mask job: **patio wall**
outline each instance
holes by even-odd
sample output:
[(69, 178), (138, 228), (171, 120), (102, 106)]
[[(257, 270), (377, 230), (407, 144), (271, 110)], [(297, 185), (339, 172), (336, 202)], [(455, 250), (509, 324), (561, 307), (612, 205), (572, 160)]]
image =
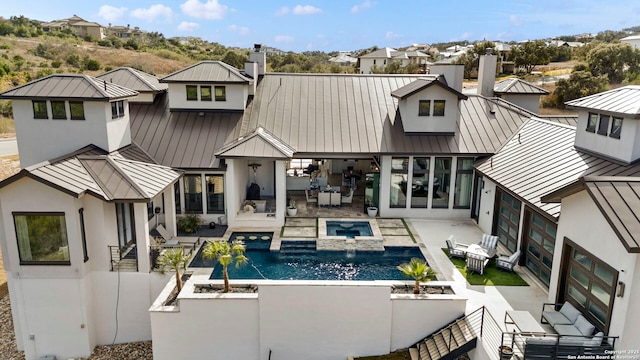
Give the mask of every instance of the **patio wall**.
[[(154, 359), (197, 358), (208, 358), (214, 353), (218, 358), (269, 359), (269, 353), (276, 359), (345, 359), (348, 355), (360, 356), (385, 354), (397, 349), (407, 347), (463, 314), (466, 306), (466, 297), (458, 295), (390, 295), (390, 285), (406, 283), (394, 281), (251, 281), (259, 287), (258, 293), (206, 294), (193, 293), (194, 284), (221, 283), (217, 280), (208, 280), (208, 275), (193, 275), (179, 296), (179, 305), (174, 307), (161, 306), (175, 283), (171, 280), (149, 311), (151, 316)], [(452, 286), (457, 294), (465, 293), (453, 283), (433, 282)], [(231, 281), (239, 285), (247, 281)]]

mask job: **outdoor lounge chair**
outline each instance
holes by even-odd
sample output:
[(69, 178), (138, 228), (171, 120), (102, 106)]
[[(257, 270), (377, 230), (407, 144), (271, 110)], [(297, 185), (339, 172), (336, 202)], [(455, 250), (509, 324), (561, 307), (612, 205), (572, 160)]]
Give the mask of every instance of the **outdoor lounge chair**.
[(346, 203), (351, 204), (353, 199), (354, 191), (352, 187), (351, 189), (350, 187), (349, 192), (347, 195), (341, 196), (341, 203), (345, 204)]
[(520, 250), (518, 250), (509, 256), (503, 255), (499, 256), (496, 260), (496, 267), (499, 269), (507, 270), (508, 271), (513, 272), (515, 265), (516, 265), (521, 253)]
[(312, 203), (318, 204), (318, 198), (316, 197), (311, 197), (309, 194), (309, 190), (305, 189), (306, 202), (307, 204), (308, 205)]
[(478, 243), (482, 248), (486, 251), (489, 258), (493, 258), (496, 254), (497, 250), (498, 238), (498, 236), (491, 235), (487, 234), (483, 234), (482, 240)]
[(473, 272), (480, 273), (478, 274), (483, 275), (485, 268), (489, 261), (489, 259), (483, 255), (472, 253), (467, 253), (466, 263), (468, 272), (470, 273)]
[(166, 230), (162, 224), (161, 224), (156, 227), (156, 230), (164, 240), (165, 241), (164, 246), (171, 246), (178, 245), (178, 239), (173, 238), (173, 236)]
[(467, 251), (468, 245), (464, 244), (460, 244), (456, 242), (455, 238), (452, 234), (446, 241), (447, 247), (449, 254), (450, 257), (455, 257), (464, 259)]

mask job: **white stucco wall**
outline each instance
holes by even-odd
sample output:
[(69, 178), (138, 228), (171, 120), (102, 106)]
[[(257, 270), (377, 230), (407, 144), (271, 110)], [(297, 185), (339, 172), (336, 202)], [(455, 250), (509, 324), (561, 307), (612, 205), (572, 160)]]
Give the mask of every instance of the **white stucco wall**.
[[(249, 90), (249, 84), (231, 84), (219, 83), (197, 84), (170, 83), (168, 88), (170, 108), (175, 109), (213, 110), (244, 110), (247, 101)], [(186, 85), (198, 85), (198, 100), (186, 101)], [(200, 85), (211, 86), (212, 94), (212, 101), (200, 101)], [(226, 86), (226, 101), (215, 101), (215, 93), (214, 86)]]
[[(453, 219), (457, 218), (461, 219), (471, 217), (471, 209), (455, 209), (453, 208), (457, 157), (452, 157), (452, 165), (451, 180), (449, 184), (449, 204), (448, 208), (432, 208), (432, 192), (430, 192), (427, 208), (411, 208), (411, 191), (407, 191), (406, 208), (394, 208), (390, 207), (391, 181), (391, 168), (392, 156), (382, 156), (380, 173), (379, 214), (382, 217), (404, 217), (427, 218)], [(408, 184), (412, 184), (412, 157), (406, 156), (393, 156), (396, 157), (409, 157)], [(434, 176), (434, 157), (431, 157), (430, 164), (430, 168), (429, 183), (432, 184)], [(473, 183), (470, 188), (473, 189)]]
[(505, 100), (517, 105), (533, 113), (537, 114), (539, 110), (540, 95), (535, 95), (515, 94), (513, 95), (505, 94), (500, 96)]
[[(640, 135), (640, 127), (637, 119), (623, 118), (622, 128), (621, 130), (620, 139), (612, 138), (608, 136), (597, 134), (597, 127), (594, 133), (586, 131), (588, 119), (588, 112), (580, 111), (578, 118), (578, 122), (576, 128), (575, 145), (580, 148), (586, 149), (596, 153), (600, 154), (626, 162), (632, 162), (640, 157), (640, 141), (637, 141)], [(609, 131), (611, 126), (612, 118), (609, 119)]]
[(633, 47), (635, 49), (640, 49), (640, 38), (635, 38), (631, 39), (621, 39), (621, 42), (626, 43)]
[[(419, 92), (399, 101), (399, 108), (402, 118), (402, 125), (405, 133), (409, 133), (413, 132), (422, 133), (437, 133), (441, 132), (448, 133), (454, 133), (456, 129), (456, 124), (459, 118), (459, 103), (457, 95), (437, 85), (433, 85)], [(419, 100), (427, 100), (431, 101), (431, 106), (430, 111), (433, 115), (434, 107), (434, 100), (445, 100), (445, 109), (444, 116), (418, 116), (419, 112)]]
[(640, 322), (640, 306), (632, 295), (639, 293), (640, 282), (638, 266), (638, 254), (629, 254), (585, 190), (562, 199), (562, 214), (558, 225), (551, 280), (549, 288), (549, 300), (555, 302), (557, 297), (559, 274), (565, 236), (618, 271), (618, 280), (627, 284), (624, 297), (615, 297), (614, 302), (609, 335), (614, 336), (620, 336), (620, 343), (615, 344), (617, 349), (637, 349), (637, 326)]
[(153, 103), (154, 99), (155, 99), (155, 95), (154, 93), (146, 92), (141, 92), (135, 97), (130, 99), (129, 102), (140, 103)]
[[(21, 166), (24, 168), (34, 164), (73, 152), (89, 144), (93, 144), (108, 151), (114, 150), (131, 142), (129, 126), (128, 105), (125, 105), (126, 116), (116, 119), (111, 119), (111, 110), (110, 103), (106, 102), (84, 101), (85, 120), (64, 120), (52, 119), (50, 102), (46, 102), (50, 119), (34, 119), (32, 104), (31, 100), (13, 100), (13, 109)], [(67, 114), (70, 114), (67, 101)]]
[[(209, 344), (215, 349), (217, 357), (227, 359), (268, 360), (270, 351), (273, 359), (342, 360), (350, 355), (359, 356), (384, 354), (401, 347), (405, 347), (464, 314), (467, 299), (458, 295), (424, 295), (417, 299), (412, 295), (391, 295), (389, 284), (400, 282), (374, 281), (256, 281), (260, 290), (256, 294), (193, 294), (193, 283), (220, 283), (220, 281), (209, 281), (207, 275), (194, 275), (185, 285), (177, 307), (159, 306), (165, 297), (161, 294), (150, 310), (153, 329), (154, 359), (205, 358), (211, 355), (210, 348), (201, 344)], [(165, 296), (174, 284), (171, 280), (164, 292)], [(232, 279), (232, 284), (243, 283)]]

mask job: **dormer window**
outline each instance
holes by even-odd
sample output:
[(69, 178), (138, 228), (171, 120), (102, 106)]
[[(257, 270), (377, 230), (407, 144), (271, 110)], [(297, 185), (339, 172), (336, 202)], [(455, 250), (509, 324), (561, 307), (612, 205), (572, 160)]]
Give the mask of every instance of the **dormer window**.
[(46, 101), (32, 101), (34, 113), (34, 118), (37, 119), (48, 119)]
[(71, 115), (71, 119), (74, 120), (85, 120), (85, 116), (83, 102), (78, 102), (70, 101), (69, 103)]
[(215, 101), (226, 101), (226, 87), (224, 86), (215, 86)]
[(111, 102), (112, 118), (117, 118), (125, 116), (124, 111), (124, 100), (120, 100), (120, 101)]
[(198, 91), (197, 86), (193, 85), (187, 85), (186, 88), (186, 97), (188, 101), (197, 101), (198, 99)]
[(62, 119), (66, 120), (67, 118), (66, 113), (65, 102), (63, 101), (51, 101), (52, 114), (53, 118), (54, 119)]
[(201, 86), (200, 89), (200, 97), (201, 101), (212, 101), (212, 99), (211, 86)]
[(419, 103), (419, 111), (418, 115), (421, 116), (430, 116), (430, 107), (431, 101), (429, 100), (420, 100)]
[(598, 114), (593, 113), (589, 113), (588, 121), (586, 131), (591, 132), (595, 132), (597, 124), (598, 124)]
[(614, 117), (612, 121), (611, 130), (609, 134), (610, 137), (618, 139), (620, 138), (621, 129), (623, 120), (624, 119), (620, 118)]
[(434, 103), (433, 116), (444, 116), (445, 114), (445, 100), (434, 100)]
[(609, 123), (610, 117), (606, 115), (600, 115), (600, 121), (599, 121), (597, 133), (601, 135), (607, 135), (609, 127)]

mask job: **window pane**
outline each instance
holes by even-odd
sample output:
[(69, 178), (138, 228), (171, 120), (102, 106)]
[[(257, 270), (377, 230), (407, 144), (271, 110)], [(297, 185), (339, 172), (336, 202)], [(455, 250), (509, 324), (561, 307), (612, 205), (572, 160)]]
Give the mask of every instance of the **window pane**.
[(197, 86), (191, 85), (187, 85), (186, 88), (186, 94), (187, 100), (191, 101), (194, 100), (198, 100), (197, 90)]
[(392, 158), (392, 164), (391, 171), (394, 172), (406, 173), (408, 170), (408, 158)]
[(454, 207), (465, 208), (470, 208), (472, 187), (473, 174), (463, 173), (465, 174), (458, 174), (456, 178), (455, 192), (454, 201)]
[(390, 207), (399, 207), (403, 208), (406, 207), (406, 195), (407, 179), (407, 175), (398, 173), (391, 173), (390, 198)]
[(591, 303), (590, 302), (589, 309), (589, 313), (593, 315), (601, 324), (605, 324), (606, 323), (607, 315), (606, 311), (600, 307), (595, 304)]
[(215, 101), (226, 101), (226, 88), (223, 86), (215, 86)]
[(595, 275), (606, 283), (612, 286), (614, 285), (614, 279), (615, 275), (600, 265), (600, 264), (596, 263), (595, 268), (595, 272), (594, 270)]
[(211, 86), (202, 86), (200, 87), (201, 95), (200, 97), (202, 101), (211, 101), (212, 99)]
[(112, 119), (113, 118), (117, 118), (118, 116), (118, 111), (116, 102), (111, 102)]
[(133, 203), (117, 203), (116, 206), (116, 213), (118, 232), (119, 242), (120, 248), (124, 248), (136, 241), (135, 232), (135, 223)]
[(65, 102), (53, 101), (51, 101), (52, 113), (53, 119), (67, 119), (66, 115)]
[(586, 131), (593, 132), (595, 132), (598, 120), (598, 115), (594, 113), (589, 113), (589, 116)]
[(412, 192), (411, 206), (415, 208), (426, 208), (429, 191), (429, 176), (430, 158), (414, 158), (413, 163)]
[(473, 166), (474, 158), (458, 158), (457, 163), (457, 169), (460, 170), (467, 170), (471, 171), (473, 170)]
[(528, 247), (528, 252), (536, 258), (538, 258), (540, 257), (540, 253), (538, 249), (535, 245), (531, 244), (529, 244)]
[(419, 116), (429, 116), (430, 114), (430, 105), (431, 101), (429, 100), (420, 100), (419, 103)]
[(74, 120), (84, 120), (85, 118), (83, 102), (69, 102), (71, 115), (71, 119)]
[(613, 118), (611, 129), (609, 136), (615, 138), (620, 138), (621, 129), (622, 125), (622, 118)]
[(124, 105), (124, 101), (122, 100), (117, 102), (118, 106), (118, 113), (120, 117), (123, 117), (125, 114)]
[(207, 175), (205, 180), (207, 188), (206, 187), (207, 195), (207, 213), (220, 213), (224, 212), (224, 179), (223, 175)]
[(546, 239), (543, 241), (543, 245), (544, 249), (551, 253), (555, 252), (554, 251), (555, 245), (555, 243), (550, 241)]
[(592, 261), (586, 256), (582, 254), (575, 250), (574, 251), (573, 258), (578, 262), (583, 265), (586, 269), (591, 270)]
[(546, 256), (542, 256), (542, 263), (548, 267), (549, 268), (553, 267), (552, 266), (552, 259)]
[(181, 208), (180, 195), (180, 191), (179, 182), (176, 182), (174, 185), (174, 194), (175, 208), (176, 214), (181, 214)]
[(445, 100), (434, 100), (434, 103), (433, 116), (444, 116), (445, 114)]
[(530, 237), (535, 243), (540, 244), (542, 243), (542, 235), (536, 231), (536, 230), (532, 229), (530, 231)]
[(186, 175), (183, 177), (184, 185), (185, 209), (185, 213), (197, 213), (201, 214), (203, 210), (202, 203), (202, 194), (201, 175)]
[(434, 183), (432, 187), (433, 193), (432, 207), (437, 208), (447, 208), (449, 201), (449, 190), (451, 175), (452, 158), (435, 158)]
[(555, 239), (557, 228), (558, 227), (554, 224), (547, 222), (546, 225), (545, 229), (547, 233), (548, 234)]
[(584, 287), (586, 289), (587, 289), (589, 284), (589, 280), (588, 276), (581, 271), (575, 267), (571, 267), (570, 273), (571, 277)]
[(70, 259), (69, 255), (67, 233), (64, 214), (14, 214), (14, 221), (19, 253), (21, 264), (38, 263), (50, 263), (69, 264)]
[(47, 109), (46, 105), (46, 101), (33, 101), (32, 104), (33, 104), (34, 116), (35, 119), (48, 119)]
[(544, 220), (538, 215), (537, 214), (533, 214), (532, 217), (532, 222), (539, 227), (544, 229)]
[(604, 304), (608, 304), (610, 299), (610, 295), (608, 291), (607, 291), (601, 286), (594, 282), (593, 284), (592, 282), (591, 292), (594, 296)]
[(586, 304), (586, 296), (579, 291), (578, 288), (574, 287), (573, 285), (569, 285), (568, 288), (568, 292), (569, 296), (575, 300), (581, 305), (584, 307)]
[(598, 134), (605, 135), (607, 135), (607, 133), (609, 126), (609, 122), (610, 116), (600, 115), (600, 121), (598, 127)]

